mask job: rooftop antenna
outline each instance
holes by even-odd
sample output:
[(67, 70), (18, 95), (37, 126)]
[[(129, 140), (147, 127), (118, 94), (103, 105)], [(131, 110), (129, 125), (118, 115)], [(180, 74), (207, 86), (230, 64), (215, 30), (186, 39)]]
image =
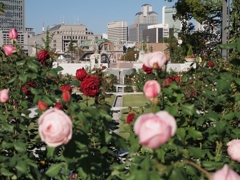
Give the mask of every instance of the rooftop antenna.
[(63, 22), (61, 23), (65, 24), (64, 21), (64, 14), (63, 16)]
[(42, 24), (42, 34), (44, 31), (44, 21)]
[(77, 18), (78, 24), (80, 21), (79, 17), (78, 16)]

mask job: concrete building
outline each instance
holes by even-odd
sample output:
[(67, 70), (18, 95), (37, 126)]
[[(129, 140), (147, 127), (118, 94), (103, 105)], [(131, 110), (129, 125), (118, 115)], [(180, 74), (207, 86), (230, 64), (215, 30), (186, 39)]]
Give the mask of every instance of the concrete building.
[[(176, 9), (172, 7), (169, 7), (163, 6), (162, 11), (162, 24), (168, 24), (169, 28), (173, 28), (178, 30), (179, 31), (181, 30), (182, 24), (181, 26), (181, 21), (179, 20), (175, 20), (173, 19), (173, 15), (177, 14), (176, 13)], [(177, 32), (173, 34), (175, 35), (173, 36), (178, 37), (178, 33)]]
[(5, 12), (4, 14), (0, 15), (0, 30), (7, 31), (13, 27), (17, 29), (19, 31), (25, 32), (25, 0), (0, 0), (0, 2), (2, 2), (4, 3), (6, 7)]
[[(94, 41), (97, 36), (99, 40), (102, 39), (102, 35), (94, 35), (92, 31), (88, 30), (85, 25), (81, 24), (57, 24), (59, 25), (55, 25), (48, 28), (48, 31), (52, 34), (54, 33), (51, 44), (50, 43), (51, 48), (57, 52), (66, 52), (69, 44), (72, 39), (72, 41), (74, 46), (78, 46), (82, 43), (80, 41), (91, 40), (92, 46), (94, 48), (96, 43)], [(29, 46), (28, 50), (30, 56), (34, 56), (36, 53), (36, 48), (32, 47), (34, 46), (42, 46), (45, 44), (42, 42), (42, 38), (45, 39), (46, 37), (46, 32), (43, 32), (43, 33), (30, 37), (28, 42)]]
[(128, 31), (127, 22), (121, 21), (115, 21), (117, 22), (112, 22), (108, 23), (108, 40), (113, 42), (121, 40), (119, 41), (127, 41), (128, 35)]
[(149, 4), (143, 4), (141, 8), (142, 11), (137, 13), (136, 12), (135, 19), (135, 23), (129, 26), (129, 37), (128, 39), (129, 41), (140, 42), (143, 40), (143, 30), (147, 29), (148, 25), (158, 24), (158, 15), (156, 12), (152, 11), (152, 6)]
[(143, 30), (143, 39), (146, 40), (149, 35), (149, 43), (157, 43), (164, 38), (168, 38), (170, 34), (173, 30), (173, 28), (169, 28), (168, 24), (157, 24), (153, 25), (149, 25), (148, 28), (148, 29)]

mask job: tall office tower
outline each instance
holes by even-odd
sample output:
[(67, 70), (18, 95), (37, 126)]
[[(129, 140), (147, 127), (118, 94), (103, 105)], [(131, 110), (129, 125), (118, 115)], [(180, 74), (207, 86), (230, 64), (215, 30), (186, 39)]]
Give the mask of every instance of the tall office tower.
[(112, 22), (108, 23), (108, 40), (113, 41), (111, 42), (122, 41), (127, 41), (128, 35), (128, 31), (127, 22), (119, 21), (115, 21), (117, 22)]
[[(173, 19), (173, 15), (177, 14), (176, 13), (176, 9), (172, 7), (169, 7), (163, 6), (162, 11), (162, 24), (168, 24), (169, 28), (173, 28), (178, 30), (179, 31), (181, 30), (182, 24), (181, 26), (181, 21), (179, 20), (175, 20)], [(173, 36), (178, 37), (178, 33), (177, 32), (173, 34), (175, 35)]]
[(137, 13), (136, 12), (135, 19), (135, 23), (129, 26), (129, 39), (130, 41), (141, 42), (143, 38), (142, 36), (143, 30), (147, 29), (148, 25), (158, 24), (158, 15), (156, 12), (152, 11), (152, 6), (149, 4), (143, 4), (141, 8), (142, 11)]
[(17, 29), (19, 31), (25, 32), (25, 0), (0, 0), (0, 2), (2, 2), (4, 3), (6, 7), (5, 12), (4, 14), (0, 15), (0, 30), (8, 31), (9, 29), (13, 27)]

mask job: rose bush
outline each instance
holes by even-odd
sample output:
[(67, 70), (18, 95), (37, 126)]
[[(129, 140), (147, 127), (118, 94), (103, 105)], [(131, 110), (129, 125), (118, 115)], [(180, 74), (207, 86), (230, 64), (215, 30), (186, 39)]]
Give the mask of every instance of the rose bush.
[[(0, 127), (0, 159), (1, 179), (66, 179), (70, 178), (81, 179), (136, 179), (140, 180), (151, 179), (177, 179), (181, 180), (192, 179), (221, 179), (239, 178), (240, 168), (236, 161), (239, 161), (238, 150), (238, 139), (240, 135), (239, 124), (240, 79), (238, 73), (240, 69), (239, 62), (233, 61), (225, 62), (218, 56), (210, 56), (214, 66), (209, 68), (207, 63), (180, 74), (165, 71), (167, 64), (165, 55), (159, 52), (147, 55), (144, 61), (145, 66), (153, 69), (151, 74), (147, 74), (143, 70), (131, 77), (139, 83), (139, 87), (149, 99), (142, 109), (134, 110), (130, 108), (128, 114), (135, 113), (129, 117), (129, 137), (125, 139), (118, 135), (118, 123), (113, 120), (111, 106), (104, 100), (107, 90), (112, 87), (112, 79), (104, 75), (104, 67), (97, 68), (87, 74), (82, 81), (78, 77), (61, 76), (61, 67), (49, 68), (53, 59), (51, 49), (46, 45), (44, 50), (49, 52), (48, 66), (43, 65), (36, 57), (28, 57), (13, 43), (16, 52), (6, 56), (3, 46), (0, 61), (1, 82), (0, 89), (8, 89), (8, 97), (0, 103), (0, 116), (1, 120)], [(165, 79), (171, 77), (171, 81), (167, 86), (163, 86)], [(81, 89), (79, 93), (71, 93), (74, 86)], [(120, 158), (122, 151), (127, 152), (125, 160)], [(88, 104), (89, 98), (95, 99), (92, 104)]]

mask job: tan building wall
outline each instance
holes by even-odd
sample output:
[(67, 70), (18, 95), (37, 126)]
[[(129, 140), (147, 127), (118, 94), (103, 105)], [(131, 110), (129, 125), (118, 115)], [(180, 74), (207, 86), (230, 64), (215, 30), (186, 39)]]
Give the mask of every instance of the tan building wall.
[[(102, 39), (102, 36), (93, 34), (91, 31), (87, 30), (86, 26), (81, 24), (77, 25), (76, 24), (72, 25), (66, 24), (59, 24), (61, 25), (57, 25), (50, 28), (49, 29), (50, 34), (55, 33), (52, 40), (52, 43), (50, 44), (51, 48), (56, 50), (57, 51), (61, 51), (66, 52), (71, 38), (74, 43), (74, 45), (79, 45), (80, 41), (89, 40), (94, 40), (97, 35), (98, 39)], [(46, 32), (41, 33), (43, 34), (39, 34), (28, 39), (28, 42), (29, 46), (28, 51), (30, 56), (34, 56), (36, 53), (36, 49), (31, 46), (33, 46), (37, 45), (39, 47), (44, 45), (43, 41), (42, 43), (42, 38), (46, 40)]]
[[(167, 55), (169, 55), (169, 53), (166, 49), (168, 48), (168, 43), (149, 43), (148, 42), (149, 50), (151, 46), (154, 53), (156, 51), (161, 51), (165, 53)], [(141, 51), (142, 47), (142, 43), (136, 43), (136, 47), (140, 49)]]

